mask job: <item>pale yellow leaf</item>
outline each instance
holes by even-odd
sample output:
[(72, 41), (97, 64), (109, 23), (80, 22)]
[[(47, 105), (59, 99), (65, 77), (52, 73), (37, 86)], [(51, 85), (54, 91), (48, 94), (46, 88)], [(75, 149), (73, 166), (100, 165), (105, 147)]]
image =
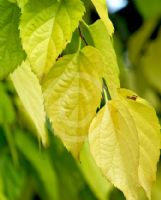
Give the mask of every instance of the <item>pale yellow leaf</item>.
[(81, 50), (75, 54), (65, 56), (57, 62), (49, 73), (45, 81), (44, 86), (44, 92), (45, 104), (47, 112), (49, 117), (52, 122), (55, 132), (62, 140), (67, 148), (77, 157), (85, 137), (87, 135), (89, 126), (92, 119), (96, 113), (96, 110), (100, 103), (101, 98), (102, 84), (102, 73), (104, 65), (102, 58), (99, 51), (92, 47), (88, 46)]
[(139, 180), (140, 184), (144, 189), (146, 192), (150, 200), (151, 193), (151, 189), (154, 181), (155, 181), (156, 177), (157, 163), (159, 159), (160, 151), (160, 127), (155, 110), (154, 109), (147, 101), (139, 97), (133, 92), (129, 90), (125, 89), (119, 89), (119, 94), (121, 98), (123, 103), (127, 108), (131, 115), (135, 123), (137, 130), (139, 138), (139, 146), (140, 150), (139, 163)]
[(105, 63), (104, 76), (109, 91), (111, 96), (113, 97), (117, 96), (117, 88), (120, 88), (119, 73), (119, 67), (118, 67), (116, 55), (114, 49), (111, 38), (110, 37), (105, 26), (101, 20), (98, 20), (97, 22), (90, 26), (89, 27), (89, 31), (92, 38), (94, 44), (97, 49), (99, 49), (103, 57)]
[(119, 100), (112, 100), (107, 103), (98, 113), (92, 122), (89, 131), (89, 138), (90, 150), (97, 164), (102, 171), (106, 178), (114, 184), (114, 186), (122, 190), (124, 194), (128, 200), (136, 200), (138, 197), (138, 177), (139, 155), (139, 143), (137, 131), (134, 121), (127, 109)]
[[(98, 14), (102, 20), (106, 27), (109, 35), (112, 36), (113, 32), (114, 32), (114, 28), (113, 25), (108, 16), (108, 11), (107, 7), (106, 0), (91, 0), (95, 7), (98, 13)], [(98, 36), (99, 38), (99, 35)]]
[(11, 75), (12, 80), (16, 90), (25, 108), (33, 122), (38, 132), (38, 135), (41, 139), (44, 145), (46, 144), (47, 140), (47, 135), (45, 127), (46, 115), (44, 109), (44, 104), (42, 92), (40, 84), (36, 75), (32, 72), (30, 66), (30, 64), (27, 59), (26, 61), (22, 63), (22, 65), (17, 68)]

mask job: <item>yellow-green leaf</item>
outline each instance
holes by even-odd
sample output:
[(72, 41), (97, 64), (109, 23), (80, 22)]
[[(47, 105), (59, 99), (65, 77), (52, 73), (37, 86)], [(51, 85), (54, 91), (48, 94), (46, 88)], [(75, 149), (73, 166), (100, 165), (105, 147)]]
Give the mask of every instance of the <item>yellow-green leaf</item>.
[(41, 139), (44, 145), (47, 141), (47, 136), (45, 127), (46, 115), (44, 109), (44, 105), (42, 92), (41, 87), (39, 83), (38, 79), (34, 73), (31, 70), (29, 62), (26, 59), (26, 61), (22, 63), (22, 65), (17, 68), (11, 75), (11, 78), (15, 87), (16, 90), (26, 110), (34, 123), (36, 128), (38, 132), (38, 135)]
[(20, 34), (22, 39), (22, 43), (30, 61), (34, 71), (36, 72), (39, 77), (42, 77), (43, 73), (47, 73), (52, 66), (58, 56), (70, 41), (72, 36), (73, 31), (74, 31), (82, 17), (84, 12), (84, 6), (80, 0), (60, 0), (62, 1), (48, 0), (43, 1), (35, 0), (29, 0), (25, 7), (24, 7), (21, 19), (20, 28)]
[[(106, 0), (91, 0), (95, 7), (99, 15), (106, 27), (109, 35), (112, 36), (113, 32), (114, 32), (114, 28), (113, 25), (108, 16), (108, 11), (107, 7)], [(98, 37), (100, 37), (99, 34)]]
[(45, 104), (47, 112), (49, 117), (52, 122), (55, 132), (62, 140), (67, 148), (77, 157), (85, 137), (87, 135), (89, 126), (92, 119), (96, 113), (96, 110), (100, 103), (101, 98), (102, 84), (102, 69), (104, 65), (102, 58), (98, 50), (89, 46), (75, 54), (65, 56), (58, 61), (54, 66), (47, 76), (44, 85), (44, 92)]
[(112, 100), (107, 103), (99, 112), (92, 122), (89, 131), (89, 138), (90, 150), (97, 164), (102, 171), (106, 178), (114, 184), (114, 186), (122, 190), (124, 194), (128, 200), (136, 200), (138, 191), (138, 176), (139, 154), (139, 144), (137, 132), (134, 121), (131, 116), (126, 107), (117, 100)]
[(96, 48), (100, 50), (104, 59), (105, 64), (104, 75), (103, 75), (105, 79), (111, 96), (114, 97), (117, 95), (117, 88), (120, 88), (119, 74), (119, 70), (117, 62), (117, 60), (113, 45), (110, 37), (105, 26), (101, 20), (98, 20), (96, 23), (90, 26), (89, 27), (89, 31), (92, 38), (94, 44)]
[(133, 92), (129, 90), (125, 89), (119, 89), (119, 94), (122, 100), (123, 100), (123, 104), (126, 106), (130, 113), (135, 123), (135, 125), (137, 129), (139, 140), (140, 155), (139, 156), (139, 180), (140, 184), (144, 189), (146, 192), (150, 200), (152, 185), (156, 178), (157, 162), (159, 161), (160, 149), (160, 127), (155, 110), (154, 109), (147, 101), (139, 97)]
[(89, 185), (99, 200), (105, 200), (109, 199), (109, 195), (113, 188), (112, 184), (107, 181), (107, 180), (102, 174), (100, 170), (96, 164), (90, 152), (88, 141), (85, 141), (85, 142), (80, 153), (80, 164), (81, 170), (83, 174)]

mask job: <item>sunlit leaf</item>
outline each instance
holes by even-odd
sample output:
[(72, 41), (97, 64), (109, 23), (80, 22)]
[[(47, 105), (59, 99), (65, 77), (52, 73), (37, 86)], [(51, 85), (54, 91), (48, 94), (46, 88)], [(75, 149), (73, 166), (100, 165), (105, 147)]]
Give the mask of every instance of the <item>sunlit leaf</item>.
[(116, 96), (117, 89), (116, 91), (116, 89), (120, 87), (119, 74), (119, 70), (117, 62), (117, 60), (112, 42), (104, 25), (102, 21), (100, 20), (94, 24), (90, 26), (89, 25), (89, 30), (94, 43), (95, 47), (100, 50), (104, 59), (105, 64), (104, 75), (103, 75), (105, 79), (110, 93), (112, 97)]
[[(114, 29), (113, 25), (108, 16), (108, 12), (107, 7), (106, 0), (91, 0), (94, 5), (95, 6), (97, 11), (99, 15), (106, 27), (109, 35), (112, 36), (112, 35), (114, 31)], [(99, 35), (98, 37), (100, 37)]]
[(17, 68), (11, 75), (11, 78), (18, 94), (26, 110), (33, 121), (35, 125), (38, 132), (38, 135), (41, 139), (44, 145), (45, 143), (46, 145), (47, 137), (45, 127), (45, 123), (46, 119), (43, 102), (43, 98), (40, 84), (39, 83), (38, 79), (35, 74), (31, 71), (30, 65), (27, 59), (26, 61), (22, 63), (22, 65)]
[(34, 71), (38, 74), (39, 78), (50, 69), (58, 56), (70, 41), (73, 33), (82, 17), (84, 12), (84, 8), (82, 2), (79, 0), (63, 0), (59, 1), (51, 0), (42, 1), (36, 0), (29, 0), (28, 4), (24, 7), (20, 25), (20, 32), (24, 49), (26, 50), (28, 56)]
[(67, 148), (77, 157), (84, 139), (88, 132), (89, 125), (96, 112), (97, 107), (99, 107), (100, 102), (101, 98), (102, 84), (102, 73), (104, 65), (102, 58), (98, 50), (94, 48), (89, 46), (75, 54), (65, 56), (58, 61), (50, 72), (45, 81), (44, 86), (44, 94), (46, 109), (49, 117), (52, 122), (55, 132), (62, 140)]
[(135, 123), (135, 125), (137, 129), (139, 140), (140, 155), (139, 158), (139, 180), (140, 184), (144, 189), (146, 192), (148, 197), (150, 198), (152, 185), (156, 178), (157, 163), (159, 160), (161, 139), (160, 134), (160, 127), (155, 110), (154, 109), (147, 101), (139, 97), (133, 92), (129, 90), (125, 89), (120, 89), (119, 92), (120, 96), (123, 97), (123, 103), (128, 109)]
[(92, 122), (89, 131), (89, 138), (90, 150), (97, 164), (102, 171), (106, 178), (114, 184), (114, 186), (122, 190), (128, 200), (137, 200), (138, 184), (138, 176), (139, 154), (139, 144), (137, 131), (133, 120), (127, 108), (117, 100), (113, 100), (108, 102), (99, 112)]
[(6, 0), (0, 0), (0, 80), (4, 78), (17, 67), (21, 63), (25, 56), (25, 54), (22, 49), (21, 45), (21, 41), (19, 37), (19, 32), (18, 28), (19, 24), (20, 11), (16, 4), (11, 3)]

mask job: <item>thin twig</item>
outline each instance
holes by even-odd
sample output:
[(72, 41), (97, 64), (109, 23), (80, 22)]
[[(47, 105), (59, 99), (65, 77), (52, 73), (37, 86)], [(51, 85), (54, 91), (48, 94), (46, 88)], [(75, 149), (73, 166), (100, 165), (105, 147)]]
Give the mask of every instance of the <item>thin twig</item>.
[(79, 34), (81, 38), (84, 42), (87, 47), (88, 45), (88, 44), (81, 30), (80, 25), (78, 27)]

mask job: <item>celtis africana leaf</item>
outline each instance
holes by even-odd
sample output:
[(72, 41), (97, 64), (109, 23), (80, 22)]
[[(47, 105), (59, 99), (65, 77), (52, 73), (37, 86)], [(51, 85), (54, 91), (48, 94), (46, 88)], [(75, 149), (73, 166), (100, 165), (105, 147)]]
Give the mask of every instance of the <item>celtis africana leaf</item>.
[(112, 42), (110, 37), (105, 26), (101, 20), (98, 20), (96, 23), (90, 26), (89, 27), (89, 31), (93, 41), (95, 47), (100, 50), (101, 53), (104, 59), (105, 65), (104, 71), (104, 75), (103, 75), (105, 79), (111, 96), (114, 97), (117, 95), (117, 88), (121, 87), (120, 86), (119, 75), (119, 70), (117, 62), (117, 60)]
[[(114, 29), (113, 25), (108, 16), (108, 12), (107, 7), (106, 0), (91, 0), (95, 7), (99, 15), (106, 27), (108, 32), (109, 36), (113, 36), (112, 35), (114, 31)], [(98, 36), (99, 38), (99, 35)]]
[(45, 104), (47, 112), (49, 117), (52, 122), (55, 132), (62, 140), (67, 148), (77, 157), (85, 137), (87, 135), (90, 122), (96, 113), (96, 110), (100, 103), (101, 98), (102, 84), (102, 73), (104, 65), (102, 57), (97, 49), (89, 46), (83, 49), (75, 54), (65, 56), (57, 62), (49, 73), (44, 83), (44, 92)]
[(139, 185), (143, 187), (150, 200), (152, 183), (155, 179), (156, 169), (157, 163), (159, 159), (160, 149), (160, 127), (154, 109), (145, 101), (129, 90), (123, 89), (119, 89), (118, 93), (119, 95), (117, 99), (109, 101), (96, 116), (91, 124), (89, 132), (89, 143), (91, 152), (97, 164), (100, 168), (105, 176), (117, 187), (122, 191), (128, 200), (134, 200), (138, 199), (139, 189)]
[(92, 122), (89, 131), (89, 138), (90, 150), (96, 163), (99, 167), (108, 180), (115, 184), (113, 185), (123, 191), (124, 194), (128, 200), (137, 200), (138, 180), (138, 176), (139, 154), (139, 143), (137, 131), (135, 124), (131, 116), (126, 107), (117, 100), (113, 100), (108, 102), (99, 112)]
[(9, 1), (4, 0), (0, 0), (0, 80), (4, 78), (17, 67), (21, 63), (25, 56), (25, 54), (23, 50), (22, 51), (21, 42), (19, 37), (18, 22), (19, 24), (20, 11), (16, 4), (8, 2)]
[(139, 177), (139, 182), (142, 187), (143, 187), (149, 198), (150, 200), (152, 185), (156, 178), (157, 162), (159, 161), (160, 149), (160, 127), (155, 110), (154, 109), (147, 101), (139, 97), (133, 92), (129, 90), (125, 89), (119, 89), (119, 94), (123, 103), (128, 109), (135, 123), (135, 125), (137, 129), (139, 140), (139, 147), (140, 151), (139, 156), (139, 171), (138, 169)]
[(39, 77), (42, 77), (43, 73), (47, 73), (52, 66), (58, 56), (66, 46), (71, 40), (72, 34), (76, 28), (84, 13), (84, 6), (80, 0), (63, 0), (59, 1), (51, 0), (45, 0), (41, 1), (37, 0), (29, 0), (25, 7), (24, 7), (21, 19), (20, 28), (20, 34), (22, 39), (22, 43), (30, 61), (34, 71), (36, 72)]
[(12, 80), (16, 90), (25, 108), (32, 120), (38, 132), (38, 135), (41, 139), (44, 145), (47, 141), (47, 136), (45, 127), (46, 115), (44, 109), (44, 104), (42, 92), (37, 76), (32, 72), (28, 60), (26, 60), (26, 61), (22, 63), (22, 65), (17, 68), (11, 75)]

